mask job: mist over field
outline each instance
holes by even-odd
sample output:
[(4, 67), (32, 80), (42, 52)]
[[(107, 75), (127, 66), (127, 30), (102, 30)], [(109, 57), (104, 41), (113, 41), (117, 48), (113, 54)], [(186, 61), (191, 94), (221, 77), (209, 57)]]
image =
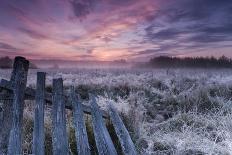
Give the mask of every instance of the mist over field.
[[(94, 92), (98, 97), (98, 103), (102, 109), (107, 109), (107, 101), (112, 102), (119, 112), (140, 154), (171, 154), (175, 155), (204, 154), (227, 155), (232, 154), (232, 134), (231, 130), (232, 122), (232, 102), (231, 98), (232, 92), (232, 69), (226, 69), (216, 70), (214, 69), (97, 69), (45, 69), (30, 70), (28, 77), (28, 86), (35, 89), (36, 71), (43, 71), (47, 72), (46, 86), (48, 91), (51, 91), (51, 87), (52, 79), (56, 77), (62, 77), (64, 81), (65, 93), (69, 92), (69, 86), (74, 85), (77, 93), (79, 93), (84, 103), (88, 105), (88, 92)], [(33, 106), (30, 102), (26, 104), (26, 108), (24, 112), (27, 137), (24, 141), (24, 150), (30, 151), (31, 142), (30, 123), (33, 119)], [(50, 134), (49, 118), (50, 116), (49, 107), (47, 107), (45, 120), (47, 125), (46, 130), (46, 134)], [(11, 70), (0, 70), (0, 78), (9, 79)], [(72, 128), (71, 122), (69, 127), (69, 133)], [(49, 139), (46, 140), (47, 144), (49, 144)]]

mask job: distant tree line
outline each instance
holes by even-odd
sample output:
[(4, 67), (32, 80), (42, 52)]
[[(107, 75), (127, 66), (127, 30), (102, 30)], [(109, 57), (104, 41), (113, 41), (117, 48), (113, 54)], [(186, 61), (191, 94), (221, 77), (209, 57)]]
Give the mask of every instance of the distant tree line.
[[(13, 67), (13, 61), (10, 57), (6, 56), (4, 57), (0, 57), (0, 68), (3, 69), (8, 69)], [(29, 67), (32, 69), (37, 69), (38, 67), (34, 64), (30, 62)]]
[(147, 67), (166, 68), (232, 68), (232, 59), (225, 56), (219, 57), (221, 58), (209, 57), (189, 57), (181, 58), (175, 57), (159, 56), (161, 57), (157, 57), (150, 59), (150, 61), (143, 67)]
[(120, 60), (116, 60), (112, 61), (115, 63), (124, 64), (128, 62), (124, 59), (118, 59)]

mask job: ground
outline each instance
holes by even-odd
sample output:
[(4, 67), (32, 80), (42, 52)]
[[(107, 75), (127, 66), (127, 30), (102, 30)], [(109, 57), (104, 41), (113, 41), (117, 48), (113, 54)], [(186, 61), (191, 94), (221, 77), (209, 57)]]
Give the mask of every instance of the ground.
[[(69, 86), (75, 85), (77, 93), (78, 92), (86, 105), (88, 102), (88, 92), (94, 92), (98, 97), (98, 103), (102, 109), (106, 109), (108, 102), (113, 103), (118, 110), (125, 123), (138, 150), (141, 154), (180, 155), (190, 155), (194, 154), (199, 155), (203, 154), (226, 155), (232, 154), (232, 104), (231, 100), (232, 94), (232, 70), (226, 69), (214, 70), (216, 69), (158, 69), (152, 70), (130, 69), (61, 69), (57, 70), (30, 70), (28, 78), (28, 86), (35, 87), (36, 75), (36, 71), (43, 71), (47, 72), (46, 89), (51, 92), (52, 78), (62, 77), (64, 81), (65, 93), (69, 93)], [(31, 134), (33, 127), (33, 106), (31, 106), (31, 101), (27, 101), (24, 113), (25, 123), (24, 128), (25, 132), (24, 141), (24, 148), (30, 153), (31, 139)], [(75, 152), (73, 141), (72, 121), (70, 112), (67, 111), (68, 125), (68, 131), (71, 136), (70, 141), (70, 151)], [(46, 116), (46, 132), (47, 136), (46, 143), (48, 149), (50, 144), (50, 114), (49, 107), (47, 107)], [(0, 70), (0, 78), (10, 79), (10, 70)], [(91, 119), (87, 116), (87, 123)]]

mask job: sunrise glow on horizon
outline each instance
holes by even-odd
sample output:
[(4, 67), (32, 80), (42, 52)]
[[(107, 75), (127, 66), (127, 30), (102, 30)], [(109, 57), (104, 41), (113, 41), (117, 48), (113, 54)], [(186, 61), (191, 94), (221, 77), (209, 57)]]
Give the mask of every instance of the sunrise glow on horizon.
[(232, 4), (230, 0), (162, 0), (61, 0), (2, 0), (0, 3), (0, 56), (8, 56), (13, 57), (17, 55), (25, 56), (30, 59), (50, 59), (73, 60), (102, 60), (107, 61), (121, 59), (125, 59), (131, 61), (145, 61), (153, 57), (162, 55), (182, 57), (189, 56), (212, 56), (219, 57), (224, 55), (232, 58)]

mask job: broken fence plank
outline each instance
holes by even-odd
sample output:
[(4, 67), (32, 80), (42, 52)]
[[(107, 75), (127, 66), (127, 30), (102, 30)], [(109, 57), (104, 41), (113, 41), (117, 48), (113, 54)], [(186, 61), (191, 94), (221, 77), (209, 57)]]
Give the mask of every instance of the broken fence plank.
[(8, 148), (8, 155), (17, 155), (21, 154), (21, 149), (22, 137), (21, 132), (22, 134), (23, 113), (24, 105), (24, 98), (26, 86), (27, 78), (27, 74), (29, 66), (29, 61), (25, 60), (26, 59), (21, 59), (20, 63), (21, 64), (17, 66), (17, 71), (16, 72), (13, 90), (14, 97), (13, 98), (13, 114), (12, 127), (10, 133)]
[(77, 145), (77, 150), (79, 155), (89, 155), (91, 154), (89, 144), (88, 139), (85, 122), (84, 119), (84, 114), (82, 109), (82, 105), (78, 99), (75, 92), (74, 86), (71, 87), (71, 92), (70, 96), (73, 108), (74, 122), (75, 133)]
[(125, 155), (136, 155), (137, 153), (135, 147), (127, 130), (116, 110), (111, 103), (109, 106), (109, 110), (110, 118), (112, 122), (117, 135), (121, 145), (123, 151)]
[(91, 100), (92, 114), (92, 120), (94, 132), (95, 139), (99, 155), (117, 155), (117, 153), (110, 136), (104, 123), (101, 112), (96, 102), (96, 100), (94, 96), (91, 96)]
[[(13, 90), (13, 86), (12, 86), (11, 82), (8, 81), (4, 79), (2, 79), (0, 83), (0, 87), (10, 90)], [(27, 87), (25, 91), (26, 98), (27, 97), (35, 98), (35, 94), (36, 94), (34, 89), (32, 88)], [(50, 104), (52, 103), (52, 94), (46, 92), (45, 95), (45, 101)], [(82, 104), (82, 106), (84, 113), (89, 114), (91, 114), (91, 107), (86, 105)], [(65, 96), (65, 108), (70, 109), (71, 111), (72, 107), (71, 105), (68, 101), (68, 98), (69, 97)], [(102, 113), (104, 118), (108, 118), (109, 117), (107, 112), (101, 110)]]
[(46, 73), (42, 72), (38, 72), (37, 75), (36, 95), (35, 100), (36, 102), (34, 120), (33, 138), (33, 148), (32, 150), (34, 155), (44, 155), (44, 142), (45, 138), (44, 131), (44, 113), (45, 95), (45, 85)]
[(55, 155), (68, 155), (69, 152), (68, 147), (68, 142), (66, 128), (66, 122), (65, 107), (63, 93), (63, 81), (60, 77), (59, 79), (53, 79), (53, 95), (52, 99), (53, 103), (52, 116), (52, 125), (53, 123), (52, 131), (52, 135), (53, 153)]

